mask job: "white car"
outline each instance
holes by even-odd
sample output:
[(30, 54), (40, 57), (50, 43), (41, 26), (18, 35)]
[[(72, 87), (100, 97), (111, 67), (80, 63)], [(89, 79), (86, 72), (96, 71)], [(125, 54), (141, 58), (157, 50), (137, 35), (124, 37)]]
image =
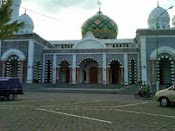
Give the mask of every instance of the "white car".
[(175, 103), (175, 85), (171, 86), (171, 87), (158, 91), (155, 96), (156, 100), (160, 102), (160, 105), (164, 107), (169, 105), (173, 103)]

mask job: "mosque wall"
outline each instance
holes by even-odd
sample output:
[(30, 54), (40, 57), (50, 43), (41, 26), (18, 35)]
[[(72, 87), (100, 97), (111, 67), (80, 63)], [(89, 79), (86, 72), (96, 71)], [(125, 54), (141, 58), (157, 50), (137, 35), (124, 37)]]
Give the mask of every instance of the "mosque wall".
[(43, 49), (44, 47), (43, 46), (36, 43), (34, 43), (34, 63), (36, 60), (40, 60), (41, 64), (43, 60)]
[(106, 65), (109, 66), (111, 65), (109, 65), (111, 61), (116, 60), (118, 60), (121, 64), (123, 67), (124, 63), (124, 55), (122, 54), (107, 54), (107, 55), (106, 59), (107, 57), (106, 63), (107, 61)]
[(73, 60), (73, 56), (71, 55), (57, 55), (56, 62), (56, 66), (59, 66), (60, 65), (62, 61), (67, 61), (70, 65), (68, 66), (72, 66)]
[[(157, 49), (157, 38), (155, 37), (149, 37), (147, 38), (146, 39), (146, 49), (147, 61), (146, 59), (147, 63), (147, 70), (148, 74), (147, 75), (149, 81), (151, 81), (151, 73), (148, 73), (151, 72), (151, 68), (150, 57), (151, 53), (156, 49)], [(165, 47), (170, 47), (175, 49), (175, 37), (170, 37), (166, 36), (168, 37), (164, 36), (166, 37), (159, 37), (158, 40), (158, 47), (161, 48), (159, 47), (163, 47), (167, 46)]]
[[(10, 49), (16, 49), (22, 52), (25, 56), (27, 59), (28, 54), (28, 43), (30, 42), (26, 41), (21, 41), (13, 40), (15, 41), (11, 40), (13, 41), (6, 41), (2, 42), (2, 45), (1, 52), (2, 50), (1, 55), (2, 55), (7, 51)], [(25, 83), (27, 79), (27, 69), (28, 61), (27, 60), (24, 62), (24, 66), (23, 79)]]
[(97, 61), (100, 65), (98, 66), (102, 66), (103, 61), (102, 58), (102, 54), (77, 54), (77, 56), (76, 65), (79, 66), (80, 61), (84, 60), (82, 59), (92, 58), (92, 59)]
[(15, 49), (19, 50), (24, 53), (25, 56), (27, 56), (28, 50), (28, 41), (19, 41), (13, 40), (15, 41), (6, 41), (2, 42), (2, 47), (1, 52), (2, 50), (1, 54), (3, 55), (3, 53), (4, 53), (10, 49)]

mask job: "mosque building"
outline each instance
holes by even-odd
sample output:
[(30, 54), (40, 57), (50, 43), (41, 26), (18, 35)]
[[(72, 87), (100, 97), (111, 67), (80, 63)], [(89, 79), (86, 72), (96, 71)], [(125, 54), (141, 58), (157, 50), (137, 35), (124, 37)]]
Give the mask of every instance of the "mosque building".
[[(150, 14), (148, 18), (148, 29), (137, 29), (135, 38), (131, 39), (117, 39), (118, 29), (117, 23), (103, 13), (100, 9), (95, 15), (88, 19), (83, 23), (81, 28), (82, 34), (82, 39), (78, 40), (50, 41), (46, 41), (37, 34), (33, 32), (34, 27), (34, 23), (30, 16), (25, 13), (19, 16), (19, 7), (21, 3), (21, 0), (14, 0), (13, 8), (12, 21), (17, 20), (25, 23), (25, 27), (19, 31), (13, 39), (3, 40), (0, 41), (0, 59), (1, 63), (0, 74), (1, 77), (10, 77), (19, 78), (22, 83), (62, 83), (79, 84), (83, 83), (94, 84), (101, 84), (105, 85), (112, 84), (117, 84), (126, 85), (135, 84), (139, 82), (155, 85), (157, 80), (158, 80), (160, 84), (175, 84), (175, 28), (170, 28), (170, 17), (167, 11), (158, 5)], [(175, 16), (172, 21), (175, 26)]]

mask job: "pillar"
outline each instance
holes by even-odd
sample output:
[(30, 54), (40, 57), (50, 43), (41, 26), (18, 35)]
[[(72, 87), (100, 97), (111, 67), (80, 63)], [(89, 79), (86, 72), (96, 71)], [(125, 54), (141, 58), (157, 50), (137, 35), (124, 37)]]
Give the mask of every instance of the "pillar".
[(76, 54), (73, 54), (73, 61), (72, 74), (72, 84), (76, 84)]
[(80, 73), (80, 67), (76, 67), (76, 83), (78, 84), (79, 83)]
[(69, 82), (71, 85), (72, 81), (72, 67), (69, 67), (70, 71), (70, 74), (69, 79), (70, 77)]
[(123, 85), (124, 85), (124, 66), (120, 66), (121, 74), (120, 84)]
[(128, 54), (124, 54), (124, 85), (128, 85), (128, 72), (129, 74), (128, 67)]
[(24, 67), (24, 61), (20, 61), (20, 82), (23, 83), (23, 79)]
[(1, 51), (2, 41), (0, 39), (0, 78), (2, 75), (2, 64), (1, 57), (2, 53), (1, 55), (2, 49)]
[(5, 77), (6, 65), (6, 61), (2, 61), (2, 77)]
[(98, 84), (102, 84), (102, 67), (99, 67), (98, 70)]
[(151, 63), (151, 83), (152, 85), (156, 85), (156, 61), (152, 60)]
[(106, 67), (106, 83), (109, 84), (110, 84), (110, 78), (109, 80), (110, 76), (110, 70), (109, 72), (110, 68), (111, 67)]
[(33, 40), (29, 40), (28, 53), (28, 60), (27, 73), (27, 83), (32, 83), (33, 81), (33, 62), (34, 48), (34, 41)]
[(141, 62), (142, 76), (142, 84), (147, 84), (147, 63), (146, 59), (147, 61), (146, 50), (146, 40), (143, 36), (143, 38), (141, 38), (141, 45), (140, 43), (141, 47), (140, 48), (141, 52), (140, 50), (141, 54)]
[(59, 83), (60, 78), (59, 77), (60, 70), (60, 66), (57, 66), (56, 71), (56, 83)]
[(107, 76), (106, 72), (107, 74), (106, 69), (106, 54), (104, 52), (103, 57), (103, 70), (102, 68), (103, 76), (102, 74), (103, 79), (103, 83), (105, 86), (107, 82), (106, 78), (107, 78), (106, 74)]
[(89, 68), (87, 68), (86, 71), (86, 83), (89, 83)]

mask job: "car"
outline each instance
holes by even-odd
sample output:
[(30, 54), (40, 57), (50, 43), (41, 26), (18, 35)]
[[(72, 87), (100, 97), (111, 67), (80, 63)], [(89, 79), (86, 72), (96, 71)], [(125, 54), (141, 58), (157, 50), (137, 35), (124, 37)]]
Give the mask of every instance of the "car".
[(12, 99), (13, 101), (15, 97), (19, 94), (24, 94), (22, 88), (21, 84), (19, 79), (13, 78), (6, 78), (8, 77), (4, 78), (0, 77), (0, 99), (4, 100), (4, 99), (8, 98), (7, 99), (11, 101)]
[(174, 103), (175, 103), (175, 85), (171, 86), (168, 88), (158, 91), (155, 95), (155, 99), (161, 103), (159, 104), (163, 107), (169, 106), (170, 105)]

